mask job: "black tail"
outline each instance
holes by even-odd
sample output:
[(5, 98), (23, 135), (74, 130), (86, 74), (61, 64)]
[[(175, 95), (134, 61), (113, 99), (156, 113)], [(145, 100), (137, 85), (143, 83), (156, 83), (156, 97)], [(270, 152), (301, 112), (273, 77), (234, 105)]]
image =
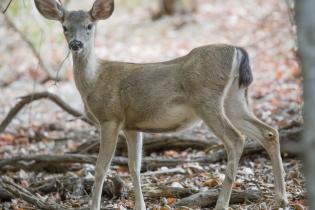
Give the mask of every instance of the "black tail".
[(239, 69), (239, 87), (245, 87), (245, 88), (249, 86), (252, 82), (253, 81), (253, 77), (251, 69), (249, 62), (249, 57), (247, 51), (242, 48), (236, 48), (241, 51), (242, 55), (242, 56)]

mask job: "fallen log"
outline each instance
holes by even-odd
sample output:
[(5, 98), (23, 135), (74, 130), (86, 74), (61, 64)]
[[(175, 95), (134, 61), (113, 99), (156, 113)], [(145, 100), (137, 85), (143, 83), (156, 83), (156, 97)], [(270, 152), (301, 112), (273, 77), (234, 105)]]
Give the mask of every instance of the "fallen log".
[[(192, 195), (188, 197), (182, 199), (174, 204), (174, 207), (178, 207), (185, 206), (190, 207), (205, 208), (214, 207), (218, 198), (219, 194), (219, 190), (215, 189), (211, 189), (204, 192), (200, 192)], [(243, 203), (247, 201), (253, 202), (257, 202), (261, 197), (261, 193), (258, 191), (239, 191), (233, 190), (230, 201), (230, 204), (236, 204)]]
[(160, 188), (156, 189), (145, 192), (145, 193), (148, 197), (155, 198), (159, 198), (163, 197), (170, 198), (182, 198), (190, 196), (199, 192), (198, 190), (190, 189), (191, 188), (187, 188), (171, 187), (163, 186)]
[[(206, 139), (208, 140), (195, 138), (185, 135), (181, 135), (175, 134), (177, 135), (171, 136), (152, 137), (148, 136), (144, 140), (143, 146), (145, 154), (149, 154), (153, 152), (158, 152), (166, 150), (175, 150), (179, 151), (184, 150), (188, 148), (199, 150), (205, 150), (209, 148), (217, 143), (217, 139), (214, 137), (211, 139)], [(80, 145), (74, 153), (79, 154), (93, 154), (98, 153), (99, 149), (99, 142), (95, 136), (95, 140), (86, 142)], [(123, 135), (119, 135), (119, 137), (116, 149), (116, 154), (127, 154), (127, 146), (125, 138)]]

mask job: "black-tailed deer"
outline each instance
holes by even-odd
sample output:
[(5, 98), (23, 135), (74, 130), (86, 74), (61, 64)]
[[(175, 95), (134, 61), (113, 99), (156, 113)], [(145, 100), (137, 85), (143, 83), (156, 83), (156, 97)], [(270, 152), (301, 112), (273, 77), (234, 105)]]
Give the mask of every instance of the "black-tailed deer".
[(114, 9), (114, 0), (96, 0), (91, 10), (87, 12), (81, 11), (67, 11), (56, 0), (34, 0), (40, 13), (46, 18), (60, 21), (73, 56), (75, 81), (85, 106), (86, 114), (100, 128), (100, 149), (95, 172), (95, 182), (92, 194), (91, 210), (99, 210), (102, 188), (106, 172), (109, 168), (116, 147), (118, 132), (123, 129), (128, 143), (129, 168), (135, 190), (136, 210), (146, 210), (141, 188), (140, 174), (142, 151), (142, 132), (163, 132), (176, 131), (189, 125), (199, 120), (203, 120), (216, 136), (221, 139), (226, 149), (228, 156), (225, 179), (216, 206), (216, 210), (227, 210), (239, 160), (242, 154), (245, 138), (242, 134), (259, 141), (270, 155), (275, 177), (276, 201), (283, 205), (287, 205), (287, 200), (284, 179), (284, 173), (280, 153), (278, 132), (256, 118), (248, 106), (246, 95), (247, 88), (253, 80), (247, 53), (242, 48), (226, 45), (210, 45), (196, 48), (187, 55), (168, 62), (140, 64), (107, 61), (99, 59), (95, 56), (94, 47), (95, 28), (98, 20), (107, 19), (112, 13)]

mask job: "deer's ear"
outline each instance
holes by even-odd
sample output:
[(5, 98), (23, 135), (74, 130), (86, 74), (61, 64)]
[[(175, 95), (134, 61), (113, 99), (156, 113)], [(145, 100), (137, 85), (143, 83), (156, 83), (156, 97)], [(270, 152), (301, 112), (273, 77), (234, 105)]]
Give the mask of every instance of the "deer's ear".
[(35, 4), (38, 10), (45, 18), (53, 20), (57, 20), (62, 21), (65, 13), (65, 11), (63, 7), (60, 3), (55, 0), (35, 0)]
[(109, 17), (110, 17), (114, 10), (114, 0), (96, 0), (93, 5), (92, 9), (90, 10), (90, 14), (93, 20), (103, 20), (108, 18)]

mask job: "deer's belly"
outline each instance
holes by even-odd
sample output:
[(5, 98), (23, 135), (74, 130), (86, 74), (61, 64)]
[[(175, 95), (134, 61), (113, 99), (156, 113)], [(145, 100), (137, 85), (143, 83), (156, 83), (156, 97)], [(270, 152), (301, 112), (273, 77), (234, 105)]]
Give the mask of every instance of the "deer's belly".
[(129, 120), (127, 118), (125, 128), (132, 130), (137, 130), (145, 132), (157, 133), (162, 132), (172, 132), (180, 130), (186, 128), (199, 121), (200, 121), (196, 114), (194, 113), (193, 109), (185, 105), (178, 105), (176, 106), (168, 107), (164, 107), (160, 109), (156, 112), (145, 114), (146, 115), (143, 120), (139, 120), (141, 117), (141, 113), (139, 113), (138, 120)]

